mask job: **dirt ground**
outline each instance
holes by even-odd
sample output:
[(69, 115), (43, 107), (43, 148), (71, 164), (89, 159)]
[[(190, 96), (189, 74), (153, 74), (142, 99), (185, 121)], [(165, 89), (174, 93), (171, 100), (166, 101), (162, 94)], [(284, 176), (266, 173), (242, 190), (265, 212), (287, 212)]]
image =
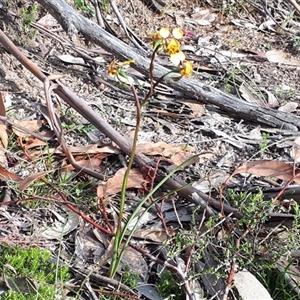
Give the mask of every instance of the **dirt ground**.
[[(268, 1), (266, 8), (261, 1), (234, 2), (228, 1), (195, 1), (189, 0), (167, 1), (115, 0), (115, 4), (126, 25), (147, 47), (151, 46), (151, 34), (163, 27), (180, 27), (185, 33), (182, 48), (187, 58), (193, 62), (194, 72), (202, 82), (237, 96), (258, 106), (268, 107), (299, 115), (300, 92), (299, 88), (300, 46), (299, 12), (287, 1)], [(185, 168), (180, 177), (209, 195), (218, 195), (217, 189), (236, 168), (252, 160), (267, 159), (276, 159), (292, 162), (290, 148), (298, 133), (242, 120), (239, 116), (229, 116), (216, 107), (199, 103), (187, 98), (175, 98), (167, 86), (161, 85), (155, 95), (143, 109), (139, 140), (151, 148), (155, 143), (164, 142), (175, 147), (190, 147), (192, 153), (202, 153), (201, 159)], [(10, 4), (0, 2), (0, 29), (18, 46), (21, 51), (45, 73), (59, 75), (59, 81), (72, 90), (120, 133), (132, 137), (135, 128), (136, 110), (130, 89), (117, 83), (107, 76), (108, 65), (114, 58), (111, 54), (79, 36), (70, 38), (53, 18), (40, 5), (32, 15), (33, 20), (27, 25), (25, 21), (32, 11), (35, 2), (19, 0)], [(43, 246), (58, 254), (58, 250), (63, 243), (60, 255), (64, 261), (72, 261), (76, 269), (92, 270), (103, 257), (110, 239), (102, 234), (69, 210), (49, 201), (48, 205), (32, 207), (26, 202), (21, 211), (13, 207), (7, 210), (15, 224), (21, 220), (23, 225), (2, 234), (2, 241), (12, 244)], [(35, 122), (44, 121), (38, 132), (50, 130), (48, 122), (43, 84), (0, 45), (0, 89), (5, 103), (7, 116), (16, 121)], [(183, 200), (174, 196), (173, 201), (166, 202), (167, 208), (163, 209), (166, 224), (159, 224), (158, 211), (150, 211), (140, 230), (147, 229), (152, 234), (147, 243), (141, 245), (158, 257), (167, 261), (165, 250), (158, 251), (170, 235), (165, 229), (187, 229), (192, 221), (193, 206), (184, 204)], [(52, 163), (45, 159), (46, 155), (36, 154), (27, 141), (15, 142), (23, 137), (9, 130), (9, 146), (5, 151), (6, 157), (1, 166), (23, 178), (29, 175), (47, 170), (49, 166), (55, 168), (67, 168), (69, 161), (61, 154), (54, 154)], [(54, 106), (64, 126), (64, 133), (68, 147), (77, 147), (79, 162), (91, 145), (111, 145), (109, 139), (66, 104), (57, 98)], [(72, 180), (60, 181), (58, 188), (66, 192), (70, 200), (81, 199), (76, 205), (94, 220), (105, 223), (98, 215), (99, 180), (93, 180), (85, 186), (85, 192), (72, 190), (73, 186), (81, 188), (88, 179), (84, 175), (76, 177), (71, 169), (67, 169)], [(160, 268), (151, 266), (150, 259), (134, 253), (127, 250), (122, 264), (132, 266), (131, 272), (140, 274), (144, 283), (156, 283)], [(114, 10), (109, 1), (102, 1), (100, 7), (107, 30), (132, 46), (132, 41), (127, 37)], [(109, 155), (99, 152), (92, 161), (100, 160), (98, 168), (105, 176), (112, 177), (124, 166), (125, 157), (117, 151)], [(66, 236), (63, 242), (50, 231), (46, 233), (38, 229), (56, 222), (54, 210), (76, 225), (60, 235)], [(48, 197), (52, 190), (36, 187), (23, 192), (13, 190), (12, 200)], [(68, 1), (81, 14), (97, 23), (93, 5), (87, 1)], [(138, 189), (128, 191), (129, 200), (126, 206), (126, 216), (130, 214), (140, 196)], [(111, 216), (115, 216), (120, 198), (118, 189), (108, 197), (111, 205), (107, 212)], [(257, 179), (242, 177), (233, 184), (243, 189), (245, 182), (254, 186), (266, 185)], [(99, 63), (94, 66), (81, 58), (81, 53), (92, 55)], [(150, 296), (140, 288), (138, 296), (144, 299), (162, 299)], [(179, 217), (171, 213), (175, 198), (178, 202)], [(47, 149), (58, 149), (58, 145), (52, 140)], [(1, 220), (8, 229), (8, 218), (2, 214)], [(103, 264), (98, 273), (105, 274), (107, 265)], [(182, 151), (177, 149), (171, 156), (178, 157)], [(174, 162), (170, 156), (164, 158), (167, 163)], [(143, 96), (146, 90), (140, 89), (138, 95)], [(88, 291), (80, 299), (87, 299)], [(155, 273), (155, 279), (151, 278), (150, 272)], [(136, 75), (133, 70), (129, 69), (130, 74)], [(232, 300), (236, 292), (231, 293)]]

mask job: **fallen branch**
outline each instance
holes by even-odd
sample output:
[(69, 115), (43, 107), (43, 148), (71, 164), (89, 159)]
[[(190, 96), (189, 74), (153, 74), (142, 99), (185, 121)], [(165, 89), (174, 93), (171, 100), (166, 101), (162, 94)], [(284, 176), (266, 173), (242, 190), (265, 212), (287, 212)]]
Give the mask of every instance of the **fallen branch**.
[[(175, 82), (168, 78), (164, 78), (164, 83), (188, 97), (201, 101), (202, 103), (214, 105), (220, 108), (224, 111), (234, 115), (239, 118), (268, 125), (273, 127), (277, 127), (297, 131), (300, 129), (300, 118), (291, 114), (267, 108), (256, 106), (224, 92), (195, 80), (182, 78), (179, 82)], [(79, 14), (62, 0), (38, 0), (38, 2), (52, 14), (71, 37), (75, 35), (82, 34), (86, 39), (94, 42), (117, 57), (121, 60), (135, 60), (134, 68), (146, 76), (149, 76), (150, 54), (140, 49), (135, 49), (126, 44), (110, 34), (93, 22)], [(156, 63), (154, 70), (154, 79), (157, 80), (170, 71), (170, 70)]]

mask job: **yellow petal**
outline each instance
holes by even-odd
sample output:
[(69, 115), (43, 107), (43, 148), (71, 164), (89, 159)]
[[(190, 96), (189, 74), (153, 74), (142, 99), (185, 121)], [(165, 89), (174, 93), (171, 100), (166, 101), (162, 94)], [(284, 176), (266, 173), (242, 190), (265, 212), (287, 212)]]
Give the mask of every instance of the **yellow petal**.
[(170, 30), (168, 28), (164, 27), (160, 29), (159, 32), (158, 32), (161, 38), (164, 39), (168, 38), (168, 37), (170, 34)]
[(175, 39), (180, 39), (182, 38), (184, 33), (183, 33), (182, 29), (178, 28), (174, 28), (172, 31), (172, 34)]
[(190, 77), (191, 73), (192, 75), (193, 70), (193, 66), (191, 61), (183, 61), (183, 68), (180, 69), (180, 74), (185, 77)]
[(167, 45), (166, 50), (169, 55), (172, 55), (177, 53), (180, 52), (180, 45), (179, 41), (173, 38), (167, 43)]
[(128, 66), (128, 65), (136, 63), (135, 62), (135, 60), (128, 60), (123, 62), (122, 62), (119, 67), (119, 68), (123, 68), (124, 66)]
[(113, 60), (109, 65), (107, 73), (108, 77), (115, 75), (117, 73), (116, 64), (116, 60)]
[(174, 65), (178, 66), (181, 62), (185, 60), (185, 56), (183, 52), (181, 51), (178, 52), (170, 55), (170, 60)]

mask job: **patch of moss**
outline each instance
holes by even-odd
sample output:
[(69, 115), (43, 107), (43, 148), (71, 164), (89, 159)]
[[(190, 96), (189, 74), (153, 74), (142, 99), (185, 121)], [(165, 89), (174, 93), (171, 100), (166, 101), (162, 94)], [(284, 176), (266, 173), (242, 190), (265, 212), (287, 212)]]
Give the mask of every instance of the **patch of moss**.
[[(64, 282), (70, 279), (70, 274), (68, 268), (64, 266), (58, 266), (49, 262), (51, 256), (51, 252), (37, 248), (22, 248), (18, 246), (10, 247), (6, 245), (0, 245), (0, 267), (2, 271), (1, 275), (10, 279), (13, 283), (15, 278), (20, 278), (22, 277), (28, 279), (29, 285), (32, 281), (35, 287), (31, 287), (30, 292), (25, 294), (22, 290), (16, 291), (10, 290), (5, 294), (4, 299), (10, 300), (19, 299), (17, 300), (46, 299), (55, 299), (55, 298)], [(14, 284), (16, 290), (18, 290), (18, 285)]]
[(166, 271), (163, 271), (157, 284), (157, 289), (160, 295), (161, 296), (165, 298), (166, 297), (171, 300), (179, 300), (184, 299), (184, 294), (181, 288), (174, 279), (172, 273), (168, 270), (164, 270)]

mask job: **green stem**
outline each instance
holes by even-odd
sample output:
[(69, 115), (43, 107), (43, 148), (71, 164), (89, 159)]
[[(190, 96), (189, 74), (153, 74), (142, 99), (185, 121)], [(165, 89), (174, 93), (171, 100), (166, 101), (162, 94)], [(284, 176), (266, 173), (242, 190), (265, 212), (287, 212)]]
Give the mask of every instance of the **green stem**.
[(109, 272), (109, 277), (113, 278), (118, 269), (119, 263), (121, 258), (119, 252), (120, 246), (122, 242), (122, 222), (124, 209), (125, 205), (126, 189), (128, 181), (130, 171), (132, 167), (134, 160), (136, 149), (141, 119), (141, 106), (134, 86), (131, 87), (134, 97), (136, 104), (137, 112), (136, 127), (135, 129), (132, 150), (126, 171), (124, 175), (123, 184), (122, 182), (121, 198), (119, 212), (117, 228), (115, 235), (114, 242), (112, 258), (111, 264)]

